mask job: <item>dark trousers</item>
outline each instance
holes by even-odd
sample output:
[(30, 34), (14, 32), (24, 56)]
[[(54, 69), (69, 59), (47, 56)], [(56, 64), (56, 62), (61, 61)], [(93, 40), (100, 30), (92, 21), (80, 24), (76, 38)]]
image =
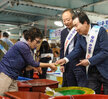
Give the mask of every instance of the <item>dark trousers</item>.
[(72, 69), (70, 68), (71, 69), (67, 68), (69, 69), (63, 73), (63, 82), (62, 87), (74, 86), (87, 87), (88, 86), (86, 73), (84, 68), (82, 67), (76, 67)]
[(104, 94), (108, 94), (108, 79), (106, 79), (103, 77), (95, 66), (94, 66), (90, 68), (88, 74), (88, 87), (94, 90), (96, 94), (100, 94), (102, 85), (103, 83), (103, 86)]
[(63, 80), (62, 84), (63, 82), (62, 87), (77, 86), (77, 82), (74, 74), (73, 71), (68, 71), (70, 72), (64, 72), (63, 75)]

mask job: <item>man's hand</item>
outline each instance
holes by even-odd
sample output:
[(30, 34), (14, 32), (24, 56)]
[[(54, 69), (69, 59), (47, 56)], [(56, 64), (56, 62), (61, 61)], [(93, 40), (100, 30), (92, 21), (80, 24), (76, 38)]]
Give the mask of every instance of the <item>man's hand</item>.
[(84, 59), (79, 61), (81, 62), (79, 63), (75, 66), (80, 66), (80, 65), (84, 66), (88, 66), (90, 64), (88, 60), (89, 59)]
[(65, 70), (64, 66), (60, 66), (60, 70), (61, 72), (65, 72)]
[(50, 65), (51, 70), (54, 72), (57, 70), (57, 67), (55, 63), (49, 63)]
[(63, 65), (67, 62), (66, 61), (63, 57), (63, 59), (61, 59), (57, 61), (56, 60), (56, 65), (59, 64), (59, 65)]

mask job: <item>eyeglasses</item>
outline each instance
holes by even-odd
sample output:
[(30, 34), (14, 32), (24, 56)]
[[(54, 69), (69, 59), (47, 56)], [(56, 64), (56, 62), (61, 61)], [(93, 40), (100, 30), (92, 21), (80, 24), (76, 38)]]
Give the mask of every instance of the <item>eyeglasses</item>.
[(40, 41), (35, 39), (35, 40), (37, 43), (38, 45), (40, 42)]

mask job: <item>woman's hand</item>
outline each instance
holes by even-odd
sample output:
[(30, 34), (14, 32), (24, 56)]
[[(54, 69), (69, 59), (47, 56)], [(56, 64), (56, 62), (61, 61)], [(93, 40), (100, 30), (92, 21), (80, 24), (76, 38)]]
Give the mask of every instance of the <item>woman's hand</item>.
[(43, 74), (42, 73), (41, 67), (33, 67), (29, 65), (29, 66), (26, 67), (26, 71), (28, 71), (33, 70), (39, 74)]
[(38, 73), (38, 74), (42, 74), (42, 70), (41, 67), (34, 67), (34, 71)]
[(57, 70), (57, 67), (55, 63), (49, 63), (50, 65), (51, 70), (54, 72)]

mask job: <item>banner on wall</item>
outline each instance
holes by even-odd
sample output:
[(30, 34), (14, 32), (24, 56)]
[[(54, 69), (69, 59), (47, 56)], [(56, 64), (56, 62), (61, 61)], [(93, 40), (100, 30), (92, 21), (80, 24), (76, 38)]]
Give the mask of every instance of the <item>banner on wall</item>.
[(52, 40), (60, 40), (61, 31), (65, 28), (59, 28), (57, 29), (50, 29), (49, 34), (49, 39)]
[(99, 25), (105, 28), (107, 31), (108, 33), (108, 19), (105, 20), (97, 22), (98, 24)]

